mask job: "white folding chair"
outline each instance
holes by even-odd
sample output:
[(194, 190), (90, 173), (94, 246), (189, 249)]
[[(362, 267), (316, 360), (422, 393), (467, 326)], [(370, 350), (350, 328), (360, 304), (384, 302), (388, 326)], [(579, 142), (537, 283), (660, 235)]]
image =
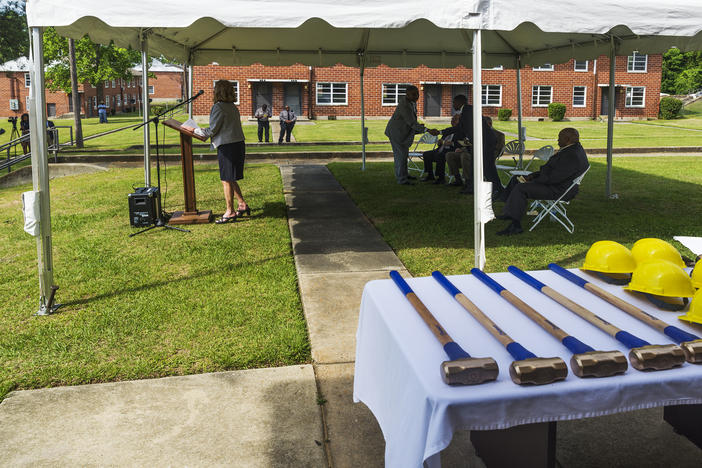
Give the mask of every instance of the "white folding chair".
[(554, 149), (552, 145), (547, 145), (542, 147), (535, 151), (532, 157), (527, 164), (522, 170), (513, 170), (509, 172), (513, 176), (525, 176), (531, 174), (533, 171), (528, 170), (531, 164), (537, 159), (546, 162), (554, 155)]
[(534, 200), (531, 205), (528, 211), (539, 211), (533, 221), (529, 231), (532, 231), (546, 216), (550, 216), (550, 220), (559, 222), (571, 235), (574, 231), (574, 223), (568, 218), (566, 208), (572, 199), (562, 200), (574, 187), (580, 185), (584, 177), (591, 167), (589, 166), (581, 175), (577, 177), (563, 194), (556, 200)]
[(517, 140), (512, 140), (505, 144), (502, 150), (496, 158), (496, 169), (503, 172), (508, 176), (510, 176), (510, 171), (515, 170), (517, 165), (516, 160), (514, 165), (509, 165), (497, 164), (500, 158), (504, 155), (512, 155), (514, 160), (515, 155), (523, 154), (524, 150), (524, 143)]
[(424, 172), (423, 165), (421, 167), (413, 160), (416, 158), (423, 161), (423, 155), (424, 151), (418, 151), (419, 144), (428, 144), (433, 145), (431, 149), (435, 149), (439, 137), (432, 135), (426, 131), (416, 143), (414, 149), (408, 153), (408, 171), (417, 171), (420, 175)]

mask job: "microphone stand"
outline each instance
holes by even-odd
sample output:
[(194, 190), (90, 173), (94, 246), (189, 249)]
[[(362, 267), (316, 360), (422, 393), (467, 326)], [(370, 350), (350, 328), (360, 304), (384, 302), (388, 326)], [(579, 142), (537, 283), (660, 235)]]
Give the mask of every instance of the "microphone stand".
[(135, 233), (129, 234), (129, 238), (158, 227), (185, 232), (191, 232), (190, 230), (168, 225), (162, 209), (161, 196), (160, 167), (159, 137), (158, 134), (158, 125), (162, 116), (180, 107), (193, 101), (205, 92), (202, 90), (190, 98), (156, 115), (152, 118), (146, 120), (141, 124), (133, 128), (134, 131), (152, 122), (155, 124), (155, 128), (157, 172), (157, 185), (158, 189), (157, 212), (157, 216), (153, 225)]

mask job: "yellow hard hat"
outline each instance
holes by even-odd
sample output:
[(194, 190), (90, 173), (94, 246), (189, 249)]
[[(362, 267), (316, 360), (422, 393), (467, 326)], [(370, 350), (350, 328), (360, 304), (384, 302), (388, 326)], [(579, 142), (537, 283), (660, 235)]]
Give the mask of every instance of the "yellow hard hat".
[(605, 273), (632, 273), (636, 266), (636, 261), (630, 250), (623, 245), (614, 241), (604, 240), (593, 243), (588, 251), (582, 269), (587, 270)]
[[(702, 288), (702, 260), (699, 260), (696, 264), (691, 274), (692, 284), (694, 288)], [(700, 307), (702, 310), (702, 300), (699, 302), (701, 303)]]
[(684, 269), (686, 266), (677, 249), (669, 243), (661, 239), (653, 238), (644, 238), (637, 241), (633, 246), (631, 251), (637, 264), (649, 260), (656, 259), (667, 260)]
[[(694, 290), (691, 279), (684, 270), (672, 262), (665, 260), (650, 260), (639, 264), (632, 274), (631, 282), (624, 289), (644, 293), (649, 300), (662, 309), (671, 310), (681, 310), (687, 305), (688, 297), (694, 296)], [(665, 302), (654, 296), (683, 298), (682, 305)]]
[[(690, 304), (690, 307), (687, 314), (679, 316), (678, 319), (694, 323), (702, 324), (702, 289), (699, 289), (695, 294)], [(698, 261), (698, 266), (700, 263)]]
[(636, 268), (636, 262), (630, 250), (617, 242), (605, 240), (596, 242), (591, 246), (587, 253), (582, 269), (593, 273), (608, 284), (624, 285), (629, 284), (631, 277), (631, 272)]

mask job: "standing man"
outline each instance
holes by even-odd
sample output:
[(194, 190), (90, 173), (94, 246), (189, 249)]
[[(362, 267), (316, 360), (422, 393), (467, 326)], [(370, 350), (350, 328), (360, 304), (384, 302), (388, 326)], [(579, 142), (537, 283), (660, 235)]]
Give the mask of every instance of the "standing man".
[(268, 109), (267, 104), (263, 104), (261, 107), (256, 110), (254, 117), (257, 118), (258, 124), (258, 141), (262, 142), (264, 130), (265, 128), (265, 141), (269, 143), (269, 137), (270, 127), (269, 120), (271, 116), (271, 113)]
[(286, 105), (284, 110), (280, 114), (280, 121), (281, 129), (278, 143), (282, 145), (284, 134), (285, 136), (286, 142), (290, 142), (291, 134), (296, 121), (297, 117), (290, 107)]
[(103, 100), (98, 106), (99, 123), (107, 123), (107, 106)]
[(423, 133), (428, 130), (432, 135), (439, 135), (438, 130), (433, 129), (427, 130), (423, 124), (418, 123), (417, 116), (416, 103), (419, 97), (419, 91), (417, 87), (411, 85), (406, 87), (406, 95), (398, 97), (398, 105), (395, 110), (385, 129), (385, 134), (389, 139), (392, 147), (394, 158), (394, 166), (395, 176), (398, 184), (403, 185), (414, 185), (408, 179), (416, 179), (408, 174), (407, 162), (409, 149), (414, 139), (415, 134)]

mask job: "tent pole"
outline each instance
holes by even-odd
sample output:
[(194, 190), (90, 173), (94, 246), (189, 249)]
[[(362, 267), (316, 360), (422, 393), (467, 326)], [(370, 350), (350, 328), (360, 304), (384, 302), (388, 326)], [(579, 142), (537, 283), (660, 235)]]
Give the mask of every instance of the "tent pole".
[(610, 52), (609, 56), (610, 64), (609, 70), (608, 111), (607, 142), (607, 161), (606, 184), (606, 194), (607, 198), (612, 198), (612, 160), (613, 138), (613, 129), (615, 109), (615, 61), (616, 59), (614, 37), (610, 36)]
[(360, 80), (361, 102), (361, 109), (362, 143), (362, 170), (365, 171), (366, 165), (366, 142), (365, 119), (365, 112), (364, 89), (364, 57), (365, 56), (361, 55), (360, 70)]
[(46, 315), (53, 313), (48, 302), (53, 282), (52, 246), (49, 180), (46, 116), (44, 68), (43, 55), (43, 28), (31, 27), (31, 34), (30, 101), (29, 105), (31, 154), (33, 190), (38, 193), (39, 201), (39, 222), (40, 232), (37, 238), (38, 268), (39, 272), (40, 304), (36, 315)]
[(522, 98), (521, 75), (521, 56), (517, 55), (517, 68), (516, 72), (517, 86), (518, 126), (519, 155), (518, 169), (522, 168), (523, 161), (522, 132)]
[[(141, 44), (142, 78), (142, 105), (144, 121), (148, 121), (150, 117), (149, 92), (148, 75), (148, 46), (146, 37), (143, 37)], [(145, 187), (151, 187), (150, 147), (150, 125), (147, 124), (142, 127), (143, 131), (144, 159), (144, 165)]]
[[(192, 99), (193, 93), (193, 66), (190, 62), (187, 65), (187, 81), (188, 79), (187, 88), (187, 98), (188, 100)], [(193, 118), (193, 103), (191, 100), (188, 104), (188, 118), (191, 119)]]
[(473, 180), (474, 196), (474, 243), (475, 259), (474, 264), (476, 268), (483, 269), (486, 261), (484, 235), (484, 227), (481, 204), (484, 197), (483, 193), (483, 173), (482, 156), (483, 152), (482, 129), (482, 88), (481, 73), (482, 69), (481, 56), (482, 50), (480, 29), (473, 32), (472, 60), (473, 86), (472, 92), (473, 108), (473, 140), (472, 145), (474, 182)]

